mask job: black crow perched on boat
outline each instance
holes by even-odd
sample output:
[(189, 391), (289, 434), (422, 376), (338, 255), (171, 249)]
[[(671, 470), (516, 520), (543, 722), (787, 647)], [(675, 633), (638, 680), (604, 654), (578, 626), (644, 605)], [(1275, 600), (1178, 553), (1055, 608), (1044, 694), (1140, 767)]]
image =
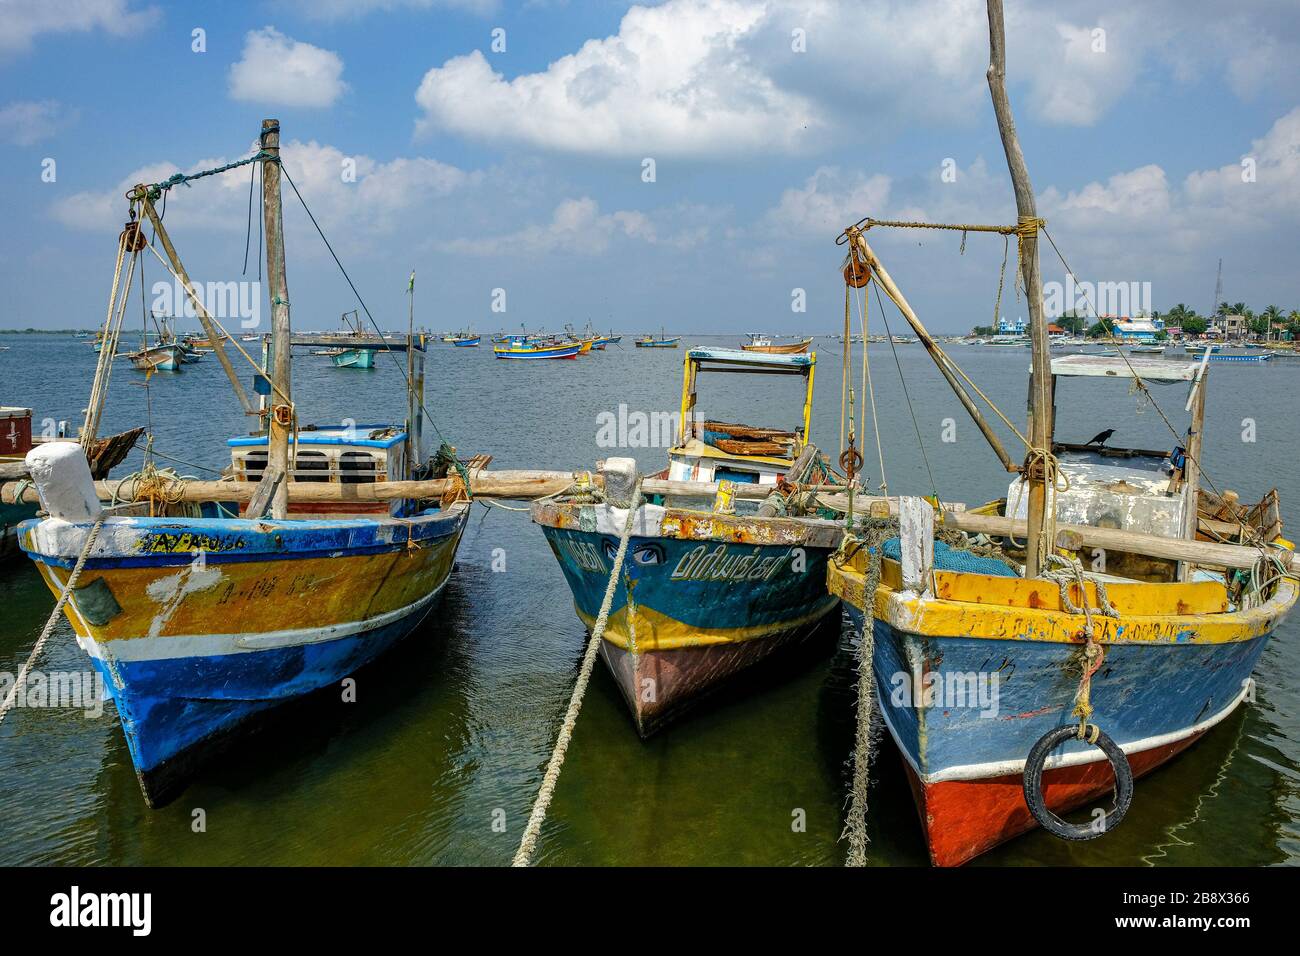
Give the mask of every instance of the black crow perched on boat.
[(1086, 445), (1098, 445), (1104, 447), (1106, 443), (1114, 433), (1116, 429), (1107, 429), (1092, 438)]

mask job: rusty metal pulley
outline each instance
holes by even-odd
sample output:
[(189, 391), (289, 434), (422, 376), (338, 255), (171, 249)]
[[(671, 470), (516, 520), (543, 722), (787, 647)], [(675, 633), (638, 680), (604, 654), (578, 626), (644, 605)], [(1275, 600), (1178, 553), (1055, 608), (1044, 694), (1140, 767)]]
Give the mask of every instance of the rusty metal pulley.
[(839, 463), (841, 468), (846, 474), (851, 483), (863, 463), (863, 457), (857, 449), (851, 445), (839, 456)]
[(133, 218), (127, 222), (119, 236), (119, 242), (123, 244), (127, 252), (134, 253), (142, 251), (147, 244), (140, 223)]
[(871, 276), (870, 267), (856, 247), (851, 247), (849, 254), (849, 258), (844, 268), (843, 273), (846, 285), (853, 288), (863, 288), (869, 283)]

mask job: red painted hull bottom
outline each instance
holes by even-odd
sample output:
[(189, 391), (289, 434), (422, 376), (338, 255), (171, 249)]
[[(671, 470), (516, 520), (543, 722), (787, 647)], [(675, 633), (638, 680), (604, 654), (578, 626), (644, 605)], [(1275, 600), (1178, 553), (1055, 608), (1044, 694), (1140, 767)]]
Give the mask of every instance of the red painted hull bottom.
[[(1037, 826), (1024, 799), (1022, 775), (1018, 773), (981, 780), (946, 781), (927, 785), (922, 783), (909, 762), (904, 760), (932, 862), (936, 866), (958, 866), (1004, 842)], [(1082, 765), (1052, 769), (1043, 773), (1047, 806), (1058, 814), (1079, 808), (1090, 800), (1110, 793), (1114, 779), (1108, 762), (1103, 760)], [(1198, 740), (1204, 731), (1182, 740), (1128, 755), (1135, 779), (1154, 770)]]

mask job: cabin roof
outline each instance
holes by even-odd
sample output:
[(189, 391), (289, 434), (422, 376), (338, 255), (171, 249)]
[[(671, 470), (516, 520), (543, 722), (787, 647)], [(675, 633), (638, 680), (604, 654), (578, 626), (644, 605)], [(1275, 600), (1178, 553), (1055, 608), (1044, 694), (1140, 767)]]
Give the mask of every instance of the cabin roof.
[(1075, 354), (1051, 358), (1051, 373), (1057, 376), (1107, 377), (1133, 378), (1135, 373), (1144, 380), (1162, 382), (1194, 381), (1201, 366), (1201, 361), (1181, 361), (1132, 355), (1128, 357)]
[(803, 372), (809, 371), (815, 363), (815, 353), (783, 354), (749, 352), (744, 350), (724, 348), (698, 347), (689, 350), (688, 355), (692, 362), (708, 362), (712, 364), (765, 369), (777, 368)]
[[(344, 426), (334, 425), (318, 426), (312, 429), (299, 431), (296, 441), (301, 445), (323, 445), (389, 449), (405, 441), (406, 433), (404, 427), (379, 424)], [(227, 443), (229, 447), (247, 447), (266, 446), (268, 439), (266, 435), (230, 437)], [(378, 430), (388, 430), (392, 428), (393, 434), (387, 437), (376, 439), (365, 437)]]

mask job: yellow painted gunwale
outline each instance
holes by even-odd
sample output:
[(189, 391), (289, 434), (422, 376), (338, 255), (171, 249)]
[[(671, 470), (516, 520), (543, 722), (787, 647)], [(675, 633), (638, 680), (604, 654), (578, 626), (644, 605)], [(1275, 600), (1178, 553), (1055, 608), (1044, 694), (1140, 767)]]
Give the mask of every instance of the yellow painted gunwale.
[[(635, 616), (636, 649), (638, 653), (735, 644), (739, 644), (810, 625), (829, 612), (829, 608), (784, 621), (736, 628), (720, 628), (703, 630), (676, 620), (650, 608), (638, 607)], [(603, 639), (624, 650), (630, 650), (627, 605), (610, 614)], [(575, 604), (576, 612), (590, 630), (594, 626), (595, 617), (584, 612)]]
[[(124, 567), (87, 570), (79, 583), (79, 590), (102, 577), (123, 610), (103, 625), (89, 625), (77, 607), (75, 591), (64, 612), (77, 635), (101, 642), (214, 634), (253, 634), (290, 629), (318, 629), (362, 621), (409, 606), (428, 594), (450, 573), (459, 536), (453, 535), (416, 549), (348, 556), (222, 563), (209, 562), (203, 570), (190, 565), (163, 567)], [(42, 577), (54, 595), (61, 594), (68, 572), (37, 561)], [(198, 575), (211, 575), (211, 585)]]
[[(1086, 622), (1084, 615), (1062, 611), (1056, 587), (1038, 582), (954, 572), (935, 572), (950, 597), (922, 597), (900, 591), (901, 572), (897, 561), (882, 561), (881, 586), (874, 599), (874, 616), (900, 631), (926, 637), (966, 637), (980, 639), (1080, 643)], [(1175, 610), (1181, 605), (1187, 608), (1206, 605), (1206, 582), (1166, 584), (1122, 583), (1107, 584), (1108, 595), (1122, 614), (1118, 619), (1092, 614), (1098, 642), (1114, 644), (1214, 644), (1247, 641), (1270, 633), (1291, 610), (1300, 596), (1300, 579), (1288, 576), (1280, 581), (1273, 597), (1260, 606), (1243, 610)], [(865, 577), (857, 562), (844, 566), (828, 563), (828, 589), (861, 611), (864, 605)], [(1036, 590), (1044, 606), (1031, 607), (1027, 596)], [(1006, 599), (1013, 595), (1022, 602), (1015, 606)], [(1090, 600), (1095, 608), (1095, 594), (1090, 588)], [(978, 594), (986, 600), (968, 600)], [(1001, 592), (1003, 600), (992, 600)]]

